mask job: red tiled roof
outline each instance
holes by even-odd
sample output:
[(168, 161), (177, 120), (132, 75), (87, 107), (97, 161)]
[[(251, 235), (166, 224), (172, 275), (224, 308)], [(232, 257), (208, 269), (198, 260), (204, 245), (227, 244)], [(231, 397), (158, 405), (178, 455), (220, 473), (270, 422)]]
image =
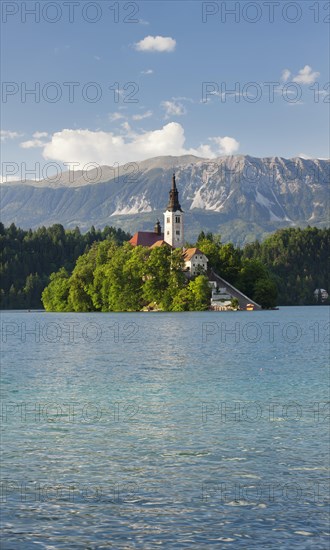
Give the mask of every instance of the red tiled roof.
[(149, 231), (139, 231), (134, 234), (134, 235), (130, 240), (129, 242), (134, 246), (141, 246), (150, 247), (156, 243), (158, 241), (160, 241), (164, 239), (164, 233), (158, 234), (155, 232)]
[(185, 261), (189, 261), (195, 254), (200, 255), (204, 255), (204, 253), (197, 248), (190, 248), (186, 249), (183, 255)]

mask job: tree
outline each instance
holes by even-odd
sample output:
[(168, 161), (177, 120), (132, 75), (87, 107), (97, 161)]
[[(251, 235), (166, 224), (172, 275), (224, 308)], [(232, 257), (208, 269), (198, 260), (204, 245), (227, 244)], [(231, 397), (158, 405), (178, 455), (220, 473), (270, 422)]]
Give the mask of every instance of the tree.
[[(71, 273), (78, 258), (89, 250), (93, 242), (109, 240), (120, 244), (129, 238), (129, 235), (121, 230), (112, 227), (108, 227), (102, 231), (92, 231), (91, 233), (81, 234), (79, 229), (65, 231), (61, 224), (56, 224), (48, 228), (41, 227), (34, 231), (30, 230), (24, 231), (13, 224), (8, 228), (2, 227), (0, 234), (0, 243), (3, 253), (0, 269), (2, 284), (1, 307), (8, 308), (40, 307), (42, 290), (50, 283), (50, 274), (57, 272), (62, 266)], [(14, 285), (15, 292), (9, 294), (10, 286)]]
[(267, 270), (263, 264), (259, 260), (249, 259), (245, 259), (243, 262), (243, 266), (239, 273), (237, 281), (238, 288), (245, 294), (251, 298), (253, 298), (254, 292), (255, 284), (258, 279), (268, 279), (268, 274)]
[(205, 275), (198, 275), (194, 280), (190, 281), (189, 285), (189, 289), (192, 294), (193, 300), (193, 305), (192, 309), (199, 311), (207, 310), (210, 306), (211, 290), (208, 279)]
[(186, 286), (186, 287), (180, 290), (174, 297), (172, 301), (171, 310), (174, 311), (188, 311), (192, 309), (194, 305), (194, 297), (189, 286)]
[(260, 278), (255, 284), (253, 296), (254, 300), (261, 305), (262, 308), (267, 309), (275, 307), (277, 303), (277, 288), (275, 282), (268, 278), (264, 279)]
[(164, 293), (167, 289), (170, 276), (171, 260), (171, 249), (165, 245), (163, 246), (157, 247), (151, 250), (145, 267), (143, 291), (143, 296), (147, 304), (154, 301), (158, 304), (161, 303)]
[(69, 279), (69, 275), (67, 271), (62, 267), (57, 273), (53, 273), (50, 277), (50, 284), (46, 287), (42, 293), (42, 300), (44, 307), (47, 311), (72, 311), (72, 308), (68, 300), (70, 286)]
[(231, 242), (226, 244), (222, 245), (219, 251), (219, 261), (220, 265), (219, 270), (219, 275), (225, 279), (232, 284), (235, 284), (237, 280), (239, 272), (242, 267), (241, 256), (241, 251), (235, 248)]

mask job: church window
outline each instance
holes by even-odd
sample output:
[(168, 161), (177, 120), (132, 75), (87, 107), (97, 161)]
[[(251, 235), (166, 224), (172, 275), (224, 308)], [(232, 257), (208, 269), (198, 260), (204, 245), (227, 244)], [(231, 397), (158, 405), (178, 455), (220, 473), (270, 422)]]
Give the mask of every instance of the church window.
[(180, 223), (180, 216), (176, 216), (175, 218), (175, 222), (178, 223)]
[(178, 230), (176, 230), (176, 235), (180, 235), (180, 231)]
[(170, 217), (167, 217), (167, 223), (170, 223)]
[(171, 234), (169, 233), (171, 232), (167, 231), (167, 235)]

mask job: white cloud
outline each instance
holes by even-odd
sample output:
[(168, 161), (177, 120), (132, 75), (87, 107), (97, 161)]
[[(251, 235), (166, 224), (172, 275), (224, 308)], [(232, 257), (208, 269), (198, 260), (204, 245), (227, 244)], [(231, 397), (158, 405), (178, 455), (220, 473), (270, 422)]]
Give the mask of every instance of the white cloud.
[(144, 25), (149, 25), (149, 22), (143, 19), (139, 19), (139, 24)]
[(32, 139), (25, 141), (20, 143), (20, 147), (24, 149), (28, 149), (35, 148), (43, 147), (47, 144), (46, 143), (42, 138), (46, 138), (50, 135), (46, 132), (43, 132), (37, 131), (32, 134)]
[(20, 177), (18, 176), (9, 176), (5, 175), (5, 176), (1, 174), (0, 177), (0, 184), (6, 184), (8, 183), (20, 181)]
[(134, 138), (135, 134), (132, 130), (130, 125), (129, 122), (126, 121), (121, 124), (122, 132), (126, 137)]
[(144, 75), (149, 75), (153, 74), (154, 71), (152, 69), (149, 69), (141, 71), (141, 74)]
[(151, 117), (153, 113), (149, 110), (144, 113), (133, 115), (132, 118), (133, 120), (138, 121), (143, 120), (143, 119)]
[(282, 72), (281, 79), (283, 82), (287, 82), (291, 75), (291, 71), (288, 69), (284, 69)]
[(176, 44), (176, 40), (170, 37), (157, 36), (153, 36), (149, 35), (140, 41), (134, 44), (134, 46), (137, 51), (148, 52), (171, 52), (175, 50)]
[(90, 162), (98, 163), (100, 165), (112, 165), (116, 162), (123, 164), (134, 161), (140, 161), (157, 156), (168, 155), (178, 156), (188, 154), (209, 158), (214, 158), (221, 153), (231, 154), (238, 149), (238, 143), (234, 138), (224, 137), (216, 137), (209, 139), (216, 144), (215, 151), (210, 145), (202, 144), (196, 148), (186, 148), (184, 129), (179, 123), (170, 122), (159, 129), (147, 132), (135, 133), (131, 132), (127, 135), (119, 135), (111, 132), (97, 131), (92, 131), (85, 129), (73, 130), (68, 128), (54, 134), (50, 142), (45, 145), (43, 155), (45, 159), (60, 161), (68, 163), (78, 162), (83, 166)]
[(38, 131), (34, 133), (32, 137), (36, 139), (45, 138), (43, 137), (48, 137), (48, 133), (46, 132), (40, 132)]
[(19, 137), (22, 137), (23, 134), (14, 131), (2, 130), (0, 132), (1, 141), (5, 141), (11, 139), (15, 139)]
[(313, 72), (311, 67), (309, 65), (305, 65), (305, 67), (299, 71), (297, 75), (293, 78), (293, 82), (295, 82), (301, 84), (313, 84), (320, 75), (320, 73), (315, 71)]
[(223, 155), (232, 155), (238, 151), (240, 145), (238, 141), (234, 138), (226, 136), (224, 137), (218, 137), (210, 138), (210, 141), (215, 142), (218, 148), (218, 154)]
[(123, 114), (119, 112), (109, 113), (109, 119), (111, 122), (127, 118), (126, 115)]
[(45, 146), (45, 142), (40, 140), (41, 139), (31, 139), (33, 140), (28, 140), (24, 142), (23, 141), (20, 145), (21, 148), (26, 149), (36, 148), (43, 147)]
[(167, 119), (171, 117), (172, 116), (181, 116), (186, 114), (186, 110), (184, 106), (180, 103), (173, 101), (164, 101), (160, 104), (165, 110), (165, 118)]

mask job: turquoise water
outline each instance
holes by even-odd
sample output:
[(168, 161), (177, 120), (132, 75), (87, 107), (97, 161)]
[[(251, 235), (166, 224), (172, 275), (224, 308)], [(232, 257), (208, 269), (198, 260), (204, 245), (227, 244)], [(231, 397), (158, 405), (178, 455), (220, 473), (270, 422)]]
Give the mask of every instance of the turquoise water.
[(2, 549), (80, 549), (113, 548), (117, 549), (194, 548), (326, 549), (329, 545), (329, 307), (292, 308), (269, 312), (102, 314), (53, 314), (41, 312), (7, 312), (2, 314)]

